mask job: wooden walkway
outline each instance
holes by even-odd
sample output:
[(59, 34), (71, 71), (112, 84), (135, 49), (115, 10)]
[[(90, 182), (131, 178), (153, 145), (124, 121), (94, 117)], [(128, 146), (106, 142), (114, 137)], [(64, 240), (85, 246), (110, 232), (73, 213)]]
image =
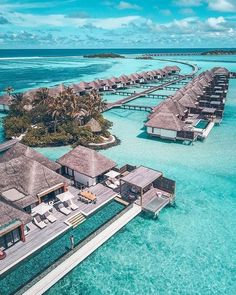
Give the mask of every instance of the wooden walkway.
[[(106, 109), (107, 110), (109, 110), (115, 107), (119, 107), (131, 101), (141, 97), (146, 97), (152, 93), (156, 91), (161, 90), (166, 87), (173, 84), (178, 83), (178, 82), (183, 80), (186, 79), (186, 76), (179, 76), (178, 78), (167, 82), (165, 82), (157, 86), (154, 86), (150, 88), (138, 93), (132, 94), (129, 96), (119, 100), (113, 103), (108, 103)], [(156, 95), (163, 98), (165, 97), (165, 98), (169, 95)], [(154, 94), (151, 95), (154, 96)]]
[(0, 145), (0, 152), (3, 152), (9, 149), (16, 144), (19, 140), (17, 139), (11, 139), (13, 140), (9, 140), (1, 144)]
[(124, 104), (120, 106), (120, 108), (134, 110), (147, 111), (151, 111), (153, 108), (149, 106), (136, 105), (132, 105)]

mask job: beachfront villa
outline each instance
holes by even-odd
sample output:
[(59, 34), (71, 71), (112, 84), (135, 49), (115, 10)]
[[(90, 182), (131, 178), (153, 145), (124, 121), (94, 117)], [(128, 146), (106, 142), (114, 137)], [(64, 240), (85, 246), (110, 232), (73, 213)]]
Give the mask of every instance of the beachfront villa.
[(61, 173), (73, 181), (75, 186), (78, 187), (85, 186), (89, 187), (95, 185), (100, 182), (104, 179), (104, 175), (111, 170), (116, 166), (115, 162), (107, 158), (94, 150), (81, 146), (76, 147), (76, 148), (64, 155), (56, 161), (61, 165)]

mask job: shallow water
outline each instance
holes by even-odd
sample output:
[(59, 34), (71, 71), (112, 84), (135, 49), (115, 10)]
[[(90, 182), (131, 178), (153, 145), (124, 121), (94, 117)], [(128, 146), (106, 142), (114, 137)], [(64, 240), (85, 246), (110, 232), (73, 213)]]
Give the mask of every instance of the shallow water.
[[(236, 163), (235, 159), (236, 141), (236, 80), (231, 80), (223, 123), (213, 129), (207, 140), (195, 143), (191, 146), (149, 139), (144, 131), (143, 124), (147, 117), (148, 112), (114, 109), (105, 113), (106, 118), (114, 122), (113, 131), (121, 140), (121, 145), (101, 152), (113, 159), (120, 165), (127, 163), (148, 166), (163, 171), (166, 176), (175, 179), (177, 187), (175, 207), (167, 208), (161, 212), (159, 219), (153, 220), (142, 215), (136, 218), (121, 231), (46, 293), (50, 295), (65, 294), (93, 294), (171, 294), (210, 294), (235, 294), (236, 287), (235, 283), (236, 279), (235, 267), (236, 255)], [(218, 65), (226, 66), (232, 70), (236, 71), (236, 64), (227, 57), (226, 62), (209, 62), (209, 57), (202, 58), (198, 63), (203, 70)], [(55, 159), (68, 151), (70, 147), (50, 148), (38, 149), (50, 158)], [(198, 58), (187, 57), (194, 61)], [(218, 58), (224, 61), (224, 56)]]

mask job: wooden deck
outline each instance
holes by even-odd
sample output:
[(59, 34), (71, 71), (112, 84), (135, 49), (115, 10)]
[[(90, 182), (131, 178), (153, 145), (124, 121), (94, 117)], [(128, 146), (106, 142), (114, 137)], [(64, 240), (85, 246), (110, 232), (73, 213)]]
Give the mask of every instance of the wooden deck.
[[(143, 211), (149, 212), (155, 215), (156, 215), (166, 206), (170, 203), (171, 199), (171, 194), (168, 193), (161, 190), (157, 188), (152, 188), (143, 195), (142, 200), (142, 207)], [(139, 205), (141, 205), (141, 199), (138, 199), (135, 203)], [(158, 196), (157, 193), (160, 193), (161, 191), (162, 195), (163, 196)]]
[(5, 259), (1, 261), (0, 266), (0, 275), (28, 256), (30, 255), (49, 242), (67, 230), (71, 227), (66, 221), (76, 215), (80, 212), (87, 217), (94, 212), (116, 197), (117, 193), (101, 184), (98, 184), (95, 186), (88, 189), (97, 196), (97, 202), (95, 203), (86, 204), (78, 200), (78, 196), (79, 190), (74, 187), (69, 187), (69, 191), (76, 197), (72, 201), (79, 207), (77, 210), (73, 211), (67, 216), (58, 211), (54, 207), (53, 211), (53, 215), (57, 218), (57, 221), (53, 223), (48, 223), (44, 229), (40, 229), (35, 225), (32, 222), (28, 225), (30, 229), (25, 242), (20, 241), (5, 251), (7, 255)]
[(98, 184), (94, 186), (89, 188), (88, 190), (92, 193), (97, 196), (97, 199), (96, 203), (92, 203), (86, 204), (83, 202), (78, 200), (78, 195), (80, 191), (74, 187), (69, 187), (69, 191), (76, 197), (73, 201), (79, 207), (76, 212), (80, 211), (83, 215), (88, 216), (107, 203), (116, 197), (117, 193), (111, 189), (101, 184)]

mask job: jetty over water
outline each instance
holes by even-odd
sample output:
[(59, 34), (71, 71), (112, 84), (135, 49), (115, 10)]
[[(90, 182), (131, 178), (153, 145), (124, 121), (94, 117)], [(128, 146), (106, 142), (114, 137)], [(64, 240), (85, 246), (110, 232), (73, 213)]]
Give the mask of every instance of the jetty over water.
[(119, 100), (113, 103), (108, 103), (106, 109), (107, 110), (109, 110), (113, 108), (120, 107), (125, 104), (126, 104), (131, 101), (141, 97), (163, 98), (169, 97), (167, 96), (169, 95), (165, 95), (151, 94), (154, 92), (160, 90), (173, 84), (175, 84), (189, 77), (188, 75), (186, 76), (178, 76), (178, 78), (175, 78), (170, 81), (162, 83), (162, 84), (148, 88), (141, 92), (132, 94), (129, 96)]

